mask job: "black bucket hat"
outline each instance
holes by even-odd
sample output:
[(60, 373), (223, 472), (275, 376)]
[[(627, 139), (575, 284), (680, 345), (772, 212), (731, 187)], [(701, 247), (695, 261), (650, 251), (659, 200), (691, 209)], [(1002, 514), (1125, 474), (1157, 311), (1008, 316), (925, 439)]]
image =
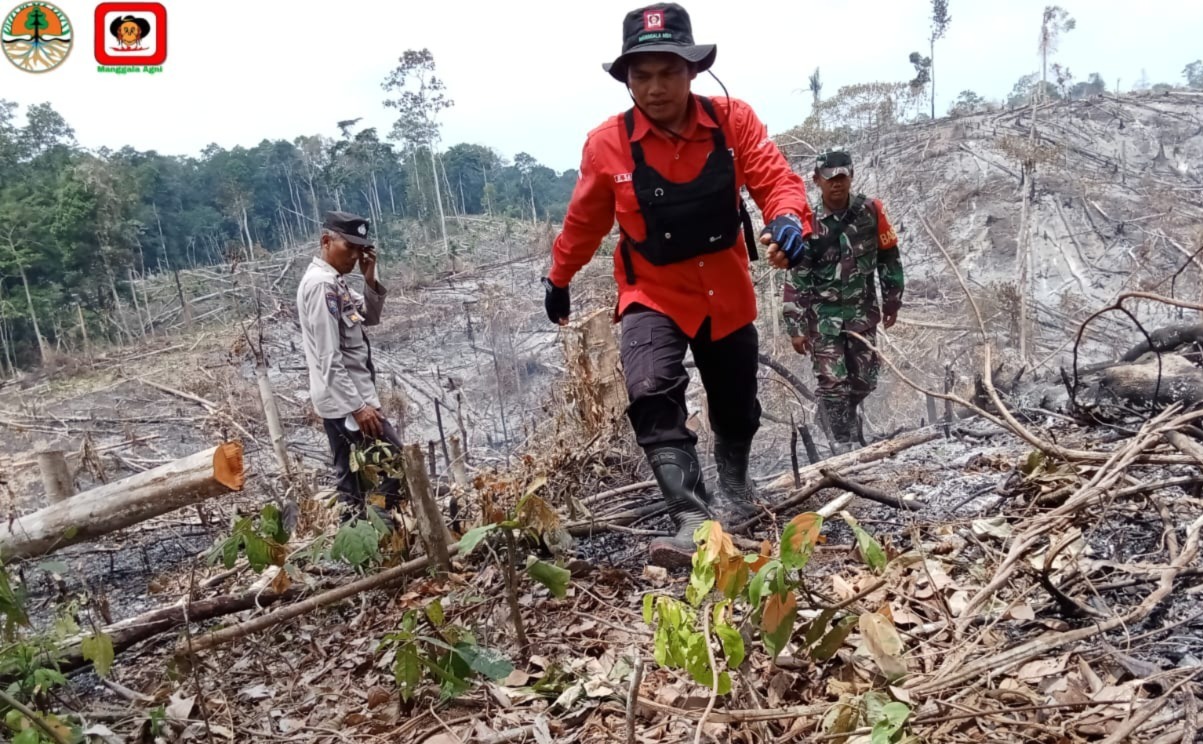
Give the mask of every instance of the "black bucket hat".
[(714, 44), (699, 45), (694, 43), (690, 16), (684, 8), (675, 3), (664, 3), (631, 10), (624, 18), (622, 53), (612, 63), (603, 63), (602, 68), (619, 82), (626, 83), (630, 58), (635, 54), (655, 52), (663, 52), (675, 54), (696, 65), (699, 73), (709, 69), (715, 61), (717, 50)]

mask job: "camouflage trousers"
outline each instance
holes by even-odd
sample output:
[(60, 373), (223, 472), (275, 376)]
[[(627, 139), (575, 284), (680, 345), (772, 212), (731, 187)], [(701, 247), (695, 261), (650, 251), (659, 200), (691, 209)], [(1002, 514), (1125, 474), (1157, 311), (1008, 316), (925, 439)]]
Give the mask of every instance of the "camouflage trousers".
[[(860, 341), (842, 332), (837, 337), (820, 334), (812, 337), (812, 357), (817, 383), (816, 395), (820, 400), (835, 401), (849, 400), (855, 407), (876, 388), (879, 372), (880, 362), (877, 354)], [(859, 334), (876, 346), (875, 328)]]

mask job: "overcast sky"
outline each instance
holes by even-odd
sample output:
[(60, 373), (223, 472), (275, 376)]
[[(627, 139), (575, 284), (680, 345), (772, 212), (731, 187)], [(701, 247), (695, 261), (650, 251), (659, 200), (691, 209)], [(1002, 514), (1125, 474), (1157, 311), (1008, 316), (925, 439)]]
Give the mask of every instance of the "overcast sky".
[[(85, 148), (130, 146), (170, 154), (197, 154), (209, 142), (228, 147), (315, 133), (337, 136), (336, 121), (358, 117), (387, 135), (394, 113), (383, 107), (380, 84), (405, 49), (429, 47), (455, 106), (442, 114), (444, 147), (462, 141), (491, 145), (507, 159), (524, 150), (558, 171), (576, 167), (587, 130), (630, 104), (625, 89), (600, 69), (621, 50), (621, 17), (640, 0), (510, 0), (318, 2), (314, 0), (163, 0), (169, 15), (168, 57), (161, 75), (98, 74), (92, 48), (94, 2), (60, 1), (79, 35), (68, 61), (50, 73), (28, 74), (0, 59), (0, 97), (25, 105), (49, 100), (67, 119)], [(810, 108), (805, 78), (820, 65), (826, 97), (848, 83), (911, 78), (908, 53), (926, 47), (930, 0), (788, 0), (690, 0), (696, 41), (719, 45), (715, 70), (732, 96), (749, 100), (774, 134), (801, 122)], [(1065, 37), (1055, 58), (1082, 80), (1093, 70), (1128, 90), (1145, 70), (1149, 82), (1183, 83), (1182, 68), (1202, 55), (1203, 3), (1177, 0), (1065, 0), (1078, 28)], [(1019, 76), (1040, 69), (1036, 43), (1045, 0), (950, 0), (951, 27), (936, 48), (937, 112), (942, 114), (959, 91), (971, 88), (987, 98), (1004, 98)], [(710, 76), (702, 76), (694, 90), (711, 94), (721, 92)], [(7, 13), (17, 0), (0, 1), (0, 13)]]

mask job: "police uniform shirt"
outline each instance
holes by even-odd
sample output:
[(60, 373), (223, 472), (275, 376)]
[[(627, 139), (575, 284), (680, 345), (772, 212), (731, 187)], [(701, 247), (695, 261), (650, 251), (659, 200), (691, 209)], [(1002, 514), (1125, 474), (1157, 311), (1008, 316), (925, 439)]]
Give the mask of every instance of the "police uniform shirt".
[(311, 401), (317, 414), (327, 419), (341, 419), (367, 405), (377, 408), (381, 406), (373, 380), (369, 346), (363, 327), (379, 324), (387, 288), (377, 281), (377, 290), (365, 285), (366, 295), (351, 289), (333, 267), (315, 256), (300, 282), (296, 298), (309, 379)]

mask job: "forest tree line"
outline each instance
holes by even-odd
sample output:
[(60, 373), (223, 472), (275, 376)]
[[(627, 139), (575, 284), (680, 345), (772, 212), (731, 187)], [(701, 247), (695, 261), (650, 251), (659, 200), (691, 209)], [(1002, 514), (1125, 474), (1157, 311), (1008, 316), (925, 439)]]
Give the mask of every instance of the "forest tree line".
[[(0, 98), (0, 376), (39, 361), (39, 337), (52, 346), (62, 329), (75, 329), (81, 315), (95, 338), (113, 338), (118, 329), (105, 319), (120, 301), (128, 304), (130, 282), (137, 277), (255, 257), (316, 238), (321, 213), (333, 208), (369, 215), (391, 254), (407, 252), (402, 220), (420, 220), (434, 239), (447, 215), (483, 215), (529, 221), (561, 221), (578, 174), (573, 170), (558, 173), (524, 152), (509, 161), (487, 146), (462, 142), (441, 150), (430, 129), (414, 132), (406, 127), (415, 112), (402, 110), (398, 125), (387, 137), (352, 120), (337, 122), (339, 136), (300, 135), (292, 140), (265, 140), (251, 148), (208, 146), (197, 157), (162, 154), (133, 148), (87, 150), (77, 143), (71, 124), (47, 102), (28, 106), (19, 125), (17, 103)], [(399, 90), (414, 87), (412, 67)]]
[[(397, 111), (396, 123), (387, 134), (359, 126), (360, 118), (337, 122), (338, 136), (300, 135), (291, 140), (264, 140), (252, 148), (208, 146), (197, 156), (166, 155), (129, 147), (91, 151), (78, 145), (71, 125), (48, 102), (29, 105), (19, 126), (18, 104), (0, 98), (0, 376), (41, 361), (43, 344), (55, 345), (64, 328), (90, 330), (94, 338), (120, 339), (120, 328), (111, 319), (136, 277), (246, 259), (315, 239), (321, 212), (333, 208), (371, 216), (379, 239), (396, 256), (407, 252), (405, 220), (422, 224), (424, 234), (446, 254), (459, 250), (448, 234), (448, 215), (486, 215), (506, 219), (561, 222), (578, 175), (574, 169), (558, 173), (524, 152), (507, 161), (489, 146), (465, 142), (441, 148), (439, 114), (454, 104), (437, 75), (433, 56), (426, 49), (405, 51), (382, 84), (385, 107)], [(854, 141), (857, 133), (927, 118), (934, 112), (935, 42), (944, 37), (951, 20), (945, 0), (933, 0), (927, 56), (911, 54), (914, 80), (850, 85), (825, 98), (819, 68), (809, 77), (812, 111), (799, 130), (814, 144)], [(1041, 21), (1040, 71), (1021, 77), (1004, 103), (989, 101), (968, 90), (956, 97), (948, 113), (957, 115), (1051, 99), (1088, 97), (1107, 92), (1107, 85), (1098, 73), (1079, 81), (1052, 59), (1058, 37), (1074, 29), (1073, 19), (1057, 6), (1048, 6)], [(1203, 61), (1194, 61), (1182, 70), (1188, 88), (1203, 89)], [(1140, 79), (1134, 89), (1169, 89)]]

